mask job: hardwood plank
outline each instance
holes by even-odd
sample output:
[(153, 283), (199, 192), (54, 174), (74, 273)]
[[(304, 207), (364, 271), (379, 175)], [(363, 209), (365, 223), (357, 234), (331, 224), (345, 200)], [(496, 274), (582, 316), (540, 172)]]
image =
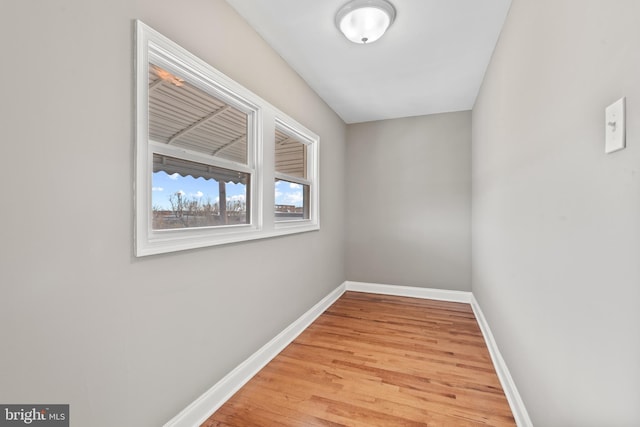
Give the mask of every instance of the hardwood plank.
[(352, 292), (347, 292), (204, 423), (201, 427), (297, 426), (515, 426), (515, 422), (491, 361), (489, 353), (471, 307), (467, 304)]

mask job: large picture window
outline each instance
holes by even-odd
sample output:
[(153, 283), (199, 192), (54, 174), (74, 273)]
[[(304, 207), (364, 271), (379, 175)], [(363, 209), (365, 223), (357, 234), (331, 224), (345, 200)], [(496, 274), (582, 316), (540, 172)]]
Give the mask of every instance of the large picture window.
[[(318, 229), (318, 137), (288, 116), (187, 51), (137, 20), (136, 41), (136, 204), (136, 255), (141, 256)], [(274, 150), (274, 161), (264, 162), (265, 150)], [(265, 130), (275, 128), (275, 136)]]

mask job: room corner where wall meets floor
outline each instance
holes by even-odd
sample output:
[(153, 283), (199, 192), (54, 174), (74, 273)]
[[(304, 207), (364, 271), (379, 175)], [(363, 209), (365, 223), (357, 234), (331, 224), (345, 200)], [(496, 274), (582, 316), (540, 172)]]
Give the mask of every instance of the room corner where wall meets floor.
[(206, 420), (271, 360), (299, 335), (321, 314), (343, 295), (346, 291), (434, 300), (470, 304), (484, 338), (497, 374), (510, 406), (517, 425), (521, 427), (532, 426), (527, 411), (493, 337), (492, 333), (479, 305), (471, 293), (466, 291), (455, 291), (417, 287), (412, 287), (373, 283), (346, 281), (329, 294), (318, 303), (231, 372), (167, 423), (164, 427), (190, 427), (199, 425)]

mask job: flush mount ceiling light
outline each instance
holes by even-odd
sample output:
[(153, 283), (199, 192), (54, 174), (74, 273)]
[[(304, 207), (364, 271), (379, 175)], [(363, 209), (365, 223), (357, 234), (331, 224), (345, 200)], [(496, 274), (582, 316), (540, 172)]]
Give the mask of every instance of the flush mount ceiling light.
[(335, 19), (336, 25), (345, 36), (348, 39), (353, 42), (362, 44), (371, 43), (380, 38), (394, 21), (396, 12), (392, 4), (385, 0), (352, 0), (339, 9)]

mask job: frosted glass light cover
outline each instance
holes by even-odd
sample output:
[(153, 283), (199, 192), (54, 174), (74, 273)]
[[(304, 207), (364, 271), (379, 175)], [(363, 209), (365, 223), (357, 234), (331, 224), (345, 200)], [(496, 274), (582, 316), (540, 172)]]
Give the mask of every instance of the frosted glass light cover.
[(382, 36), (390, 24), (390, 16), (384, 11), (375, 7), (364, 7), (352, 11), (346, 14), (340, 21), (340, 29), (349, 40), (356, 43), (370, 43), (375, 41)]

